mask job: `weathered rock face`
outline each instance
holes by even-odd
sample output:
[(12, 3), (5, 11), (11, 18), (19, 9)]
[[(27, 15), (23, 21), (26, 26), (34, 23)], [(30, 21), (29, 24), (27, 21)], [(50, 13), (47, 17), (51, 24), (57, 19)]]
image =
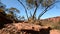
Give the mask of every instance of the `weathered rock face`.
[[(11, 24), (7, 24), (5, 25), (6, 27), (0, 30), (0, 34), (45, 34), (49, 34), (51, 29), (50, 27), (46, 27), (38, 25), (31, 24), (27, 23), (15, 23)], [(2, 32), (3, 32), (4, 33), (2, 33)]]

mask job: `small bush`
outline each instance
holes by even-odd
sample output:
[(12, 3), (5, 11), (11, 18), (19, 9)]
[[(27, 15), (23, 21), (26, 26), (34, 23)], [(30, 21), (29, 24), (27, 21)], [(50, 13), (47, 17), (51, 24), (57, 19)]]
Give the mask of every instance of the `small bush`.
[(60, 30), (60, 26), (58, 25), (56, 25), (55, 24), (54, 29), (56, 29)]

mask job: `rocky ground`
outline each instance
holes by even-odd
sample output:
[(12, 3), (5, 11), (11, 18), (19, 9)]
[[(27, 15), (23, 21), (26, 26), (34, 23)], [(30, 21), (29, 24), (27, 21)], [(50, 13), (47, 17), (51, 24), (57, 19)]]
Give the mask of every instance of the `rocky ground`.
[(6, 23), (5, 28), (0, 29), (0, 34), (60, 34), (60, 31), (58, 30), (54, 30), (56, 29), (52, 30), (50, 27), (46, 26), (43, 26), (37, 25), (26, 23), (13, 23), (11, 24), (7, 24)]

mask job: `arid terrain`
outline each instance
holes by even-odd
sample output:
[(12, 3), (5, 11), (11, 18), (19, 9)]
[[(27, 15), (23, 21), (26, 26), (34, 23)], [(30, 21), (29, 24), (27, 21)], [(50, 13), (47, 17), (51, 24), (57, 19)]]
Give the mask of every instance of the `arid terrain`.
[[(41, 20), (41, 21), (43, 25), (43, 26), (32, 24), (21, 22), (23, 23), (18, 22), (20, 23), (15, 23), (7, 24), (3, 25), (6, 26), (1, 29), (0, 30), (0, 34), (60, 34), (60, 25), (58, 24), (60, 24), (59, 20), (60, 22), (60, 17), (52, 17), (54, 18), (50, 18)], [(47, 24), (47, 22), (48, 22), (48, 23)]]
[[(60, 5), (59, 4), (60, 4), (60, 1), (59, 0), (0, 0), (0, 34), (60, 34), (60, 16), (57, 16), (60, 15), (60, 10), (59, 10), (59, 7)], [(46, 19), (41, 19), (41, 16), (42, 18), (46, 18)], [(50, 18), (46, 18), (47, 17), (51, 16)], [(56, 17), (52, 17), (52, 16), (56, 16)], [(50, 9), (52, 9), (51, 12)], [(49, 10), (50, 12), (48, 12)], [(42, 17), (44, 15), (44, 17)], [(53, 8), (53, 9), (52, 8)], [(47, 12), (47, 13), (46, 12)], [(45, 13), (46, 13), (46, 14)], [(45, 15), (44, 15), (45, 14)]]

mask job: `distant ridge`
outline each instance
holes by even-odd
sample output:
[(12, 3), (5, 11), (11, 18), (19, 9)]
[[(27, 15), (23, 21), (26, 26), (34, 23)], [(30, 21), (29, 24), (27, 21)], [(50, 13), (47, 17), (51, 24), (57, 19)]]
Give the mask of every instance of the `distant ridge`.
[(52, 18), (60, 17), (60, 16), (53, 16), (53, 17), (41, 18), (41, 20)]
[(40, 20), (43, 22), (49, 22), (47, 21), (55, 23), (57, 22), (60, 22), (60, 16), (56, 16), (58, 17), (54, 17), (43, 19)]

